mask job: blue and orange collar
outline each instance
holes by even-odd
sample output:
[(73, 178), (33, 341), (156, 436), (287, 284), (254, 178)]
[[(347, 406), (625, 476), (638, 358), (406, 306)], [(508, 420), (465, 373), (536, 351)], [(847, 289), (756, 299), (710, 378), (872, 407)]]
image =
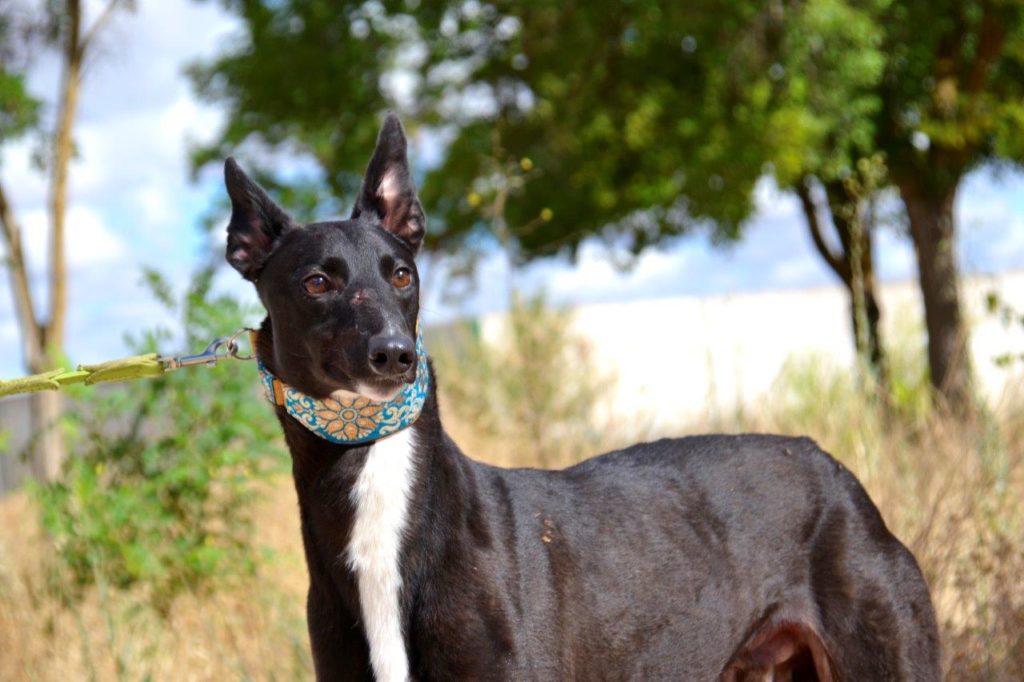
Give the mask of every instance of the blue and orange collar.
[(349, 445), (364, 444), (395, 433), (411, 426), (419, 418), (429, 390), (429, 369), (421, 331), (417, 330), (416, 350), (417, 354), (417, 370), (414, 382), (405, 386), (402, 391), (390, 400), (376, 401), (357, 393), (338, 390), (327, 399), (315, 399), (285, 384), (275, 377), (261, 361), (257, 361), (261, 381), (266, 397), (272, 404), (284, 407), (288, 414), (314, 434), (332, 443)]

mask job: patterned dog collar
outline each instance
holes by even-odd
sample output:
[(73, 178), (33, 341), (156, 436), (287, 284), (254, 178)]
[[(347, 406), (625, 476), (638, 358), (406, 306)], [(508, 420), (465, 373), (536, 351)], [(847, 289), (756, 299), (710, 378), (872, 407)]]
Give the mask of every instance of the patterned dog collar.
[(414, 382), (406, 385), (400, 393), (390, 400), (377, 401), (353, 392), (335, 391), (329, 399), (315, 399), (283, 383), (270, 372), (261, 360), (257, 362), (265, 396), (272, 404), (284, 407), (290, 416), (319, 437), (336, 444), (362, 444), (393, 434), (412, 425), (420, 415), (428, 392), (429, 382), (429, 370), (421, 332), (417, 330), (416, 350), (417, 354), (417, 370)]

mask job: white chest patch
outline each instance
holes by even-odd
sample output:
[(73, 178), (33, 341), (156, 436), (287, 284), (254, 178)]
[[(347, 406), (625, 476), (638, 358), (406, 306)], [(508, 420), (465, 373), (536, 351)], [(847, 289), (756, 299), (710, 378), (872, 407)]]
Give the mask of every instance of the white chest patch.
[(399, 566), (399, 555), (407, 522), (409, 497), (415, 475), (413, 457), (415, 442), (412, 427), (377, 441), (371, 448), (351, 494), (356, 512), (351, 538), (347, 550), (347, 563), (356, 576), (364, 626), (369, 644), (372, 669), (378, 682), (405, 682), (409, 676), (409, 666), (403, 637), (399, 596), (402, 587)]

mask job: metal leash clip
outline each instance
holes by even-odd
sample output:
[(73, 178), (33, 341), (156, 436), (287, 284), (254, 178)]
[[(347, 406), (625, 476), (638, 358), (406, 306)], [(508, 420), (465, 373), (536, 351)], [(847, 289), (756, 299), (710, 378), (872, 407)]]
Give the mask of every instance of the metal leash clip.
[(171, 357), (161, 357), (157, 360), (164, 365), (165, 372), (181, 368), (200, 365), (215, 366), (218, 361), (229, 358), (240, 360), (251, 360), (255, 359), (254, 351), (246, 355), (241, 354), (238, 342), (238, 337), (256, 330), (249, 328), (243, 328), (228, 336), (220, 337), (211, 341), (205, 349), (199, 354)]

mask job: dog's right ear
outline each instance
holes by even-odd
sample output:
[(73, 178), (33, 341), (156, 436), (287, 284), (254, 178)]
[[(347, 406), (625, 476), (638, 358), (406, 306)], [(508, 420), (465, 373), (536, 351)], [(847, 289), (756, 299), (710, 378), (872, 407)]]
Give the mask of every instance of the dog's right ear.
[(262, 268), (280, 236), (295, 225), (289, 215), (273, 202), (263, 189), (248, 177), (233, 158), (229, 157), (225, 163), (225, 183), (232, 205), (232, 214), (227, 230), (226, 260), (248, 280), (255, 282)]

